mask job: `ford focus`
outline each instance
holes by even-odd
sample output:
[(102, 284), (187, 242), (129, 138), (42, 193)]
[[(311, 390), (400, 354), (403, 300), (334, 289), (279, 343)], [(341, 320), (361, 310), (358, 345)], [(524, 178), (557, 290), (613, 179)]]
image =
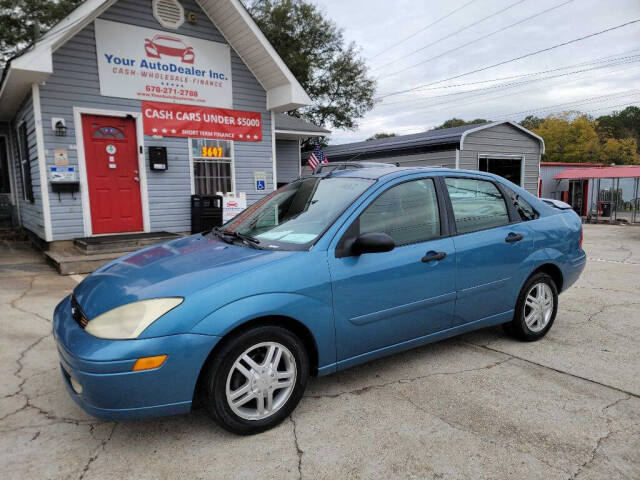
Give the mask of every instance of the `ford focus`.
[(300, 179), (269, 194), (218, 229), (159, 244), (123, 257), (89, 274), (55, 309), (53, 325), (63, 380), (73, 400), (91, 415), (108, 419), (128, 419), (190, 412), (193, 405), (200, 402), (223, 428), (241, 435), (269, 429), (288, 417), (303, 396), (309, 377), (326, 375), (397, 352), (500, 323), (515, 339), (536, 341), (545, 336), (555, 321), (559, 295), (575, 282), (585, 266), (581, 219), (565, 203), (540, 199), (504, 179), (487, 173), (435, 168), (377, 167), (337, 170)]

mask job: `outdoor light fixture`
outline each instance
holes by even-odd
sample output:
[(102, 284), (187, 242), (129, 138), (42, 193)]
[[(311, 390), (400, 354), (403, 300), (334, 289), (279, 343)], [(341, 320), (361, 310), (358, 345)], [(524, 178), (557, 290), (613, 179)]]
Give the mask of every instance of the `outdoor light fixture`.
[(67, 130), (66, 124), (64, 119), (62, 118), (52, 118), (52, 129), (54, 130), (55, 136), (63, 137), (66, 136)]

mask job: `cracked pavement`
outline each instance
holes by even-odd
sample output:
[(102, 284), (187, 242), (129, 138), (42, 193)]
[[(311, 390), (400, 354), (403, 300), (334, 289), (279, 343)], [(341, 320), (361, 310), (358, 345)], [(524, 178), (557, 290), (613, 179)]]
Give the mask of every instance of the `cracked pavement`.
[(68, 397), (61, 380), (50, 321), (54, 305), (76, 285), (74, 278), (57, 276), (32, 250), (17, 244), (0, 243), (0, 452), (0, 478), (150, 479), (191, 478), (250, 479), (297, 478), (544, 479), (640, 479), (640, 227), (586, 225), (584, 239), (589, 262), (579, 282), (561, 296), (556, 323), (544, 340), (526, 344), (507, 337), (500, 328), (491, 328), (427, 346), (312, 381), (298, 409), (277, 428), (253, 437), (238, 437), (220, 430), (201, 408), (188, 415), (118, 423), (99, 421), (82, 412)]

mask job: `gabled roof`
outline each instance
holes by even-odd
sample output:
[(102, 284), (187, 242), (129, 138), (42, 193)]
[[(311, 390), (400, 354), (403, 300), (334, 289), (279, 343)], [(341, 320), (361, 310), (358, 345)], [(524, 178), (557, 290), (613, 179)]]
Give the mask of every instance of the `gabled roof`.
[(275, 115), (275, 123), (276, 137), (282, 139), (294, 139), (316, 137), (323, 137), (329, 135), (331, 131), (318, 126), (312, 123), (302, 119), (285, 114), (280, 113)]
[[(294, 109), (311, 103), (310, 98), (268, 41), (239, 0), (195, 0), (267, 92), (267, 109), (280, 112)], [(17, 109), (33, 83), (45, 81), (53, 72), (52, 54), (60, 47), (119, 0), (87, 0), (40, 38), (36, 44), (7, 65), (0, 91), (0, 119), (9, 119)]]
[(455, 145), (462, 150), (464, 146), (464, 140), (468, 134), (503, 124), (508, 124), (537, 139), (541, 144), (541, 153), (544, 153), (544, 142), (542, 138), (516, 123), (509, 121), (501, 122), (488, 122), (480, 124), (467, 125), (412, 134), (331, 146), (325, 149), (326, 154), (331, 157), (346, 155), (364, 154), (377, 152), (403, 150), (427, 146), (434, 146)]

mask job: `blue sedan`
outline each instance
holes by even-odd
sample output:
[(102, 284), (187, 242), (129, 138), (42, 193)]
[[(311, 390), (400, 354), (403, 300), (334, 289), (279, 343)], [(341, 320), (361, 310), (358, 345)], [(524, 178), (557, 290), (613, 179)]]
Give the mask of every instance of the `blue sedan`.
[(310, 376), (329, 374), (381, 357), (480, 328), (503, 324), (508, 333), (524, 341), (539, 340), (552, 328), (558, 305), (558, 293), (575, 283), (585, 265), (581, 219), (564, 203), (539, 199), (504, 179), (487, 173), (431, 168), (376, 167), (332, 172), (300, 179), (266, 196), (220, 228), (154, 246), (120, 258), (89, 275), (54, 311), (54, 328), (63, 378), (71, 397), (90, 414), (110, 420), (187, 413), (197, 399), (220, 425), (234, 433), (251, 434), (273, 427), (289, 415), (301, 399)]

